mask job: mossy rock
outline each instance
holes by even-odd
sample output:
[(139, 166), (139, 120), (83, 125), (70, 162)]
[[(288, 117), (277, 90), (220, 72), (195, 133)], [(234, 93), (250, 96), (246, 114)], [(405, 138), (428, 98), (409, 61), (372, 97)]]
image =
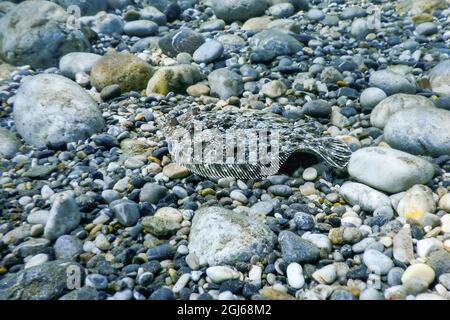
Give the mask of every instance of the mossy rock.
[(115, 84), (119, 85), (122, 92), (139, 91), (146, 88), (148, 82), (155, 70), (145, 61), (129, 53), (109, 53), (102, 58), (92, 67), (91, 74), (91, 84), (99, 91), (100, 91), (107, 86)]

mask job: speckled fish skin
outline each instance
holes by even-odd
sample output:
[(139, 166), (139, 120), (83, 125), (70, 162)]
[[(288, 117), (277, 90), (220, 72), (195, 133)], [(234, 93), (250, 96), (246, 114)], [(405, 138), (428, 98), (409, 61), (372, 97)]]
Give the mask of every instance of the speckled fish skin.
[[(184, 114), (165, 122), (162, 129), (169, 144), (169, 149), (174, 161), (201, 176), (212, 178), (234, 177), (240, 179), (262, 178), (276, 173), (283, 164), (294, 152), (310, 152), (316, 154), (332, 167), (341, 169), (345, 168), (350, 159), (351, 151), (346, 144), (335, 138), (323, 136), (323, 128), (318, 122), (309, 119), (293, 122), (279, 115), (259, 110), (235, 110), (201, 111), (196, 108), (188, 111)], [(225, 139), (226, 131), (233, 130), (264, 131), (269, 132), (269, 142), (270, 140), (270, 132), (278, 132), (279, 142), (279, 150), (275, 173), (274, 168), (260, 162), (256, 163), (248, 161), (248, 154), (245, 155), (246, 162), (233, 161), (233, 163), (192, 162), (173, 152), (185, 142), (179, 140), (176, 135), (179, 129), (187, 131), (191, 137), (195, 135), (195, 124), (201, 124), (202, 129), (213, 129), (219, 133), (221, 139)], [(207, 149), (217, 142), (207, 137), (202, 139), (202, 148)]]

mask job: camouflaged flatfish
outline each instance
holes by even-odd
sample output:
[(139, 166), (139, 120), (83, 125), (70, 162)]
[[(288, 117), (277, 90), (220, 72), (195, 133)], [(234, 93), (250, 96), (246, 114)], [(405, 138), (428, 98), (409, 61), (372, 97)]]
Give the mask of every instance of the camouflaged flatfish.
[(283, 164), (293, 153), (302, 152), (309, 152), (317, 155), (333, 167), (342, 169), (347, 165), (351, 152), (347, 145), (337, 139), (323, 136), (323, 128), (320, 124), (313, 120), (293, 122), (277, 114), (258, 110), (224, 110), (208, 112), (194, 108), (179, 117), (174, 117), (163, 124), (162, 129), (167, 141), (172, 159), (178, 164), (201, 176), (212, 178), (233, 177), (241, 179), (250, 179), (261, 178), (276, 174)]

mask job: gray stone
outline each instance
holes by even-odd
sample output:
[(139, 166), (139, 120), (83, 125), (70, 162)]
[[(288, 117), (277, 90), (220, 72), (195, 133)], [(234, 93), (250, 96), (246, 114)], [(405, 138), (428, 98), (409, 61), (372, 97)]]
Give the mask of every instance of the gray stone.
[(79, 254), (83, 252), (83, 245), (80, 239), (74, 236), (70, 235), (61, 235), (55, 242), (53, 247), (55, 254), (55, 258), (63, 260), (74, 260)]
[(384, 137), (385, 141), (395, 148), (413, 154), (438, 156), (450, 154), (450, 130), (447, 129), (450, 127), (450, 111), (436, 108), (412, 108), (400, 111), (391, 117), (385, 127), (384, 132)]
[(44, 233), (44, 237), (52, 241), (63, 235), (68, 233), (75, 229), (79, 225), (81, 218), (81, 214), (74, 198), (67, 194), (62, 193), (56, 196), (49, 214), (48, 220), (45, 226)]
[(132, 21), (125, 23), (123, 30), (124, 30), (124, 33), (130, 36), (144, 37), (153, 36), (157, 34), (158, 32), (158, 24), (154, 22), (146, 20), (134, 20), (136, 21)]
[(388, 95), (392, 95), (398, 93), (402, 93), (413, 94), (416, 92), (416, 88), (415, 84), (410, 82), (404, 75), (395, 72), (391, 70), (382, 70), (374, 72), (370, 77), (369, 82), (370, 86), (376, 87), (384, 91)]
[(103, 57), (96, 54), (91, 53), (79, 52), (73, 52), (63, 56), (59, 62), (59, 68), (62, 74), (63, 75), (71, 79), (75, 79), (75, 75), (78, 73), (83, 72), (87, 74), (90, 74), (92, 68), (95, 63)]
[(163, 13), (155, 7), (151, 6), (146, 6), (139, 11), (141, 19), (150, 20), (156, 23), (161, 26), (166, 24), (167, 20), (165, 14)]
[(10, 159), (14, 157), (18, 151), (21, 146), (22, 145), (20, 141), (13, 133), (6, 129), (0, 128), (0, 158)]
[(67, 275), (68, 267), (73, 266), (81, 269), (81, 277), (83, 274), (83, 269), (78, 265), (63, 261), (57, 260), (55, 261), (49, 262), (20, 271), (6, 276), (0, 280), (0, 300), (49, 300), (59, 298), (67, 288)]
[(278, 18), (286, 18), (294, 14), (295, 10), (294, 6), (292, 4), (288, 3), (281, 3), (272, 6), (269, 8), (269, 12), (273, 17)]
[(167, 192), (168, 192), (167, 188), (163, 186), (156, 183), (148, 183), (144, 185), (144, 186), (141, 190), (139, 197), (139, 201), (142, 202), (146, 202), (154, 204), (157, 204), (159, 200), (165, 196), (166, 196)]
[(84, 301), (89, 300), (97, 300), (99, 299), (99, 295), (98, 291), (94, 288), (86, 286), (83, 287), (79, 289), (76, 289), (66, 294), (60, 298), (58, 299), (61, 300), (80, 300)]
[(368, 110), (372, 110), (375, 106), (387, 97), (386, 93), (382, 90), (378, 88), (371, 87), (366, 89), (361, 93), (360, 98), (360, 103), (363, 108), (364, 109)]
[(383, 100), (378, 104), (374, 108), (371, 113), (370, 119), (373, 126), (383, 129), (391, 116), (398, 112), (402, 110), (416, 107), (419, 108), (431, 108), (435, 107), (434, 103), (429, 99), (425, 97), (417, 95), (403, 94), (399, 93), (391, 96)]
[(209, 85), (211, 89), (210, 91), (211, 95), (219, 98), (225, 100), (233, 96), (240, 96), (244, 90), (244, 86), (241, 77), (236, 73), (225, 68), (221, 68), (214, 71), (209, 74), (208, 79)]
[(195, 62), (200, 63), (205, 63), (207, 64), (213, 62), (218, 59), (222, 55), (224, 48), (222, 44), (219, 41), (215, 40), (209, 40), (211, 41), (207, 41), (198, 48), (193, 54), (193, 58)]
[(99, 12), (95, 17), (94, 26), (93, 24), (92, 28), (96, 33), (108, 35), (121, 35), (123, 32), (124, 23), (121, 17), (114, 14), (103, 12)]
[(348, 171), (351, 176), (360, 182), (370, 186), (376, 189), (392, 193), (404, 191), (416, 184), (425, 184), (434, 177), (434, 168), (429, 162), (419, 157), (395, 149), (376, 147), (367, 147), (359, 150), (352, 154), (348, 167)]
[(166, 35), (160, 38), (159, 42), (159, 46), (163, 53), (171, 57), (175, 57), (182, 52), (186, 52), (192, 55), (205, 41), (204, 37), (199, 33), (191, 29), (185, 28), (180, 29), (172, 31)]
[(378, 251), (373, 249), (369, 249), (364, 252), (363, 259), (365, 265), (373, 272), (380, 275), (384, 275), (388, 273), (390, 269), (394, 268), (394, 263), (389, 257)]
[(6, 61), (14, 65), (30, 65), (34, 68), (45, 68), (57, 66), (59, 58), (70, 52), (81, 51), (88, 51), (90, 46), (89, 42), (83, 33), (78, 29), (68, 27), (69, 15), (62, 7), (48, 1), (42, 1), (26, 1), (21, 3), (16, 6), (0, 19), (0, 57)]
[(13, 113), (17, 130), (26, 142), (41, 147), (45, 146), (49, 143), (56, 144), (73, 142), (86, 139), (103, 128), (105, 123), (95, 101), (76, 83), (62, 76), (51, 74), (40, 74), (25, 80), (16, 94)]
[(293, 193), (292, 189), (290, 186), (284, 185), (273, 185), (275, 186), (270, 186), (268, 189), (268, 191), (276, 196), (288, 197), (292, 195)]
[(401, 229), (394, 237), (393, 240), (393, 255), (395, 259), (401, 262), (408, 264), (414, 259), (414, 255), (413, 242), (411, 234), (411, 231), (409, 227)]
[(386, 195), (374, 189), (363, 184), (351, 182), (345, 182), (341, 187), (339, 191), (341, 196), (351, 205), (358, 205), (365, 211), (372, 212), (381, 207), (390, 206), (391, 204), (390, 198)]
[(208, 263), (209, 265), (228, 264), (233, 264), (240, 261), (245, 262), (249, 261), (253, 255), (264, 257), (273, 251), (276, 241), (276, 237), (272, 231), (265, 225), (258, 221), (246, 215), (242, 214), (220, 207), (208, 207), (197, 210), (193, 219), (191, 230), (189, 237), (189, 252), (195, 254), (199, 259), (201, 265)]
[(430, 72), (429, 77), (431, 86), (433, 91), (439, 94), (446, 95), (450, 95), (450, 60), (444, 60), (437, 64)]
[(318, 260), (320, 256), (320, 251), (318, 247), (310, 241), (303, 239), (290, 231), (283, 231), (279, 233), (278, 239), (281, 249), (282, 257), (285, 262), (289, 263), (293, 262), (302, 263), (310, 263), (314, 262)]
[(258, 33), (249, 40), (249, 44), (254, 50), (256, 49), (271, 52), (276, 56), (287, 55), (292, 55), (302, 50), (302, 45), (295, 38), (288, 34), (278, 30), (268, 29), (270, 30), (265, 30)]
[(267, 7), (267, 0), (212, 0), (211, 3), (213, 11), (217, 18), (225, 20), (226, 22), (241, 21), (245, 21), (253, 17), (259, 16), (263, 14)]
[(126, 199), (122, 199), (114, 201), (110, 205), (111, 209), (114, 211), (115, 217), (121, 225), (128, 227), (135, 225), (140, 218), (140, 214), (138, 205), (134, 202), (130, 200)]
[(438, 32), (438, 28), (437, 25), (432, 22), (425, 22), (418, 25), (417, 25), (415, 30), (416, 34), (423, 36), (430, 36), (437, 33)]
[(32, 256), (45, 252), (48, 247), (50, 243), (48, 239), (37, 238), (39, 239), (31, 239), (21, 243), (14, 248), (13, 251), (14, 254), (23, 258), (27, 257), (28, 256)]

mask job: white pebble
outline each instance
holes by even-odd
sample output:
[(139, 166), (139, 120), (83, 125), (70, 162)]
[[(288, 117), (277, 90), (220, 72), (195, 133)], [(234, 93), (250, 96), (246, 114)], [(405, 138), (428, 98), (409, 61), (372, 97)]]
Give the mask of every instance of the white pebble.
[(214, 267), (209, 267), (206, 271), (207, 276), (215, 283), (220, 283), (227, 280), (237, 279), (240, 277), (240, 273), (230, 267), (224, 266), (212, 266)]
[(336, 267), (334, 264), (330, 264), (314, 272), (312, 276), (314, 280), (321, 284), (330, 284), (334, 282), (337, 276), (337, 272)]
[(305, 280), (303, 274), (303, 270), (300, 264), (296, 263), (292, 263), (288, 265), (286, 273), (287, 273), (287, 279), (290, 286), (295, 289), (299, 289), (303, 287), (305, 283)]
[(180, 277), (173, 287), (172, 291), (175, 293), (179, 293), (188, 283), (191, 277), (192, 276), (188, 273), (186, 273), (180, 276)]

